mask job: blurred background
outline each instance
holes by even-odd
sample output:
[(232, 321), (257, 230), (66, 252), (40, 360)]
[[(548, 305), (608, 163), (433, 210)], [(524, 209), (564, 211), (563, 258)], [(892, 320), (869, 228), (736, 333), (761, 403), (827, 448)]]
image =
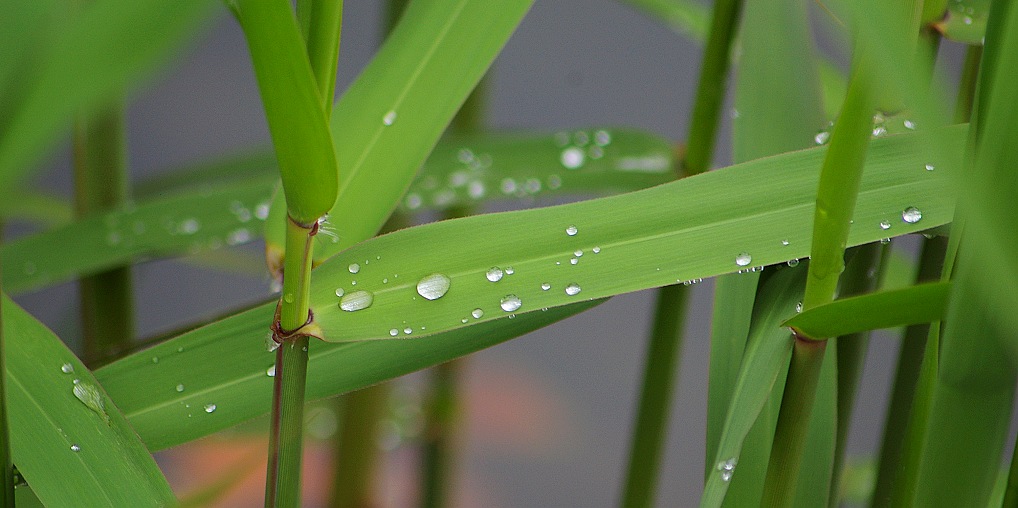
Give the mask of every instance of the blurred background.
[[(453, 501), (457, 507), (606, 507), (618, 504), (653, 307), (653, 291), (616, 297), (589, 312), (469, 357), (462, 393), (465, 403)], [(679, 142), (685, 139), (699, 70), (701, 46), (626, 4), (615, 0), (538, 0), (491, 69), (487, 123), (490, 128), (550, 131), (605, 126), (625, 126), (649, 130)], [(247, 49), (239, 25), (223, 11), (173, 62), (131, 95), (128, 119), (129, 161), (134, 182), (203, 159), (270, 145), (268, 133)], [(268, 276), (203, 268), (186, 260), (148, 262), (134, 267), (140, 337), (151, 337), (217, 314), (271, 298)], [(658, 499), (658, 506), (691, 506), (698, 502), (703, 476), (708, 344), (712, 295), (711, 280), (694, 287)], [(241, 479), (219, 506), (260, 506), (263, 494), (266, 419), (156, 455), (177, 491), (185, 495), (231, 473)], [(391, 404), (392, 416), (377, 445), (387, 454), (379, 486), (379, 507), (412, 506), (416, 490), (414, 436), (418, 432), (424, 375), (416, 374), (399, 381)], [(863, 458), (875, 452), (898, 343), (889, 335), (877, 334), (871, 343), (849, 441), (850, 455)], [(346, 1), (337, 90), (343, 91), (367, 63), (383, 38), (385, 1), (379, 0)], [(337, 419), (331, 404), (309, 409), (310, 438), (305, 473), (308, 506), (324, 506), (331, 478), (327, 439), (336, 431)], [(76, 286), (72, 284), (20, 296), (17, 300), (70, 342), (79, 340)], [(66, 146), (54, 155), (38, 183), (71, 195), (69, 150)], [(729, 163), (730, 125), (721, 128), (715, 167)], [(242, 247), (251, 259), (261, 255), (261, 243)], [(961, 60), (948, 54), (948, 66)]]

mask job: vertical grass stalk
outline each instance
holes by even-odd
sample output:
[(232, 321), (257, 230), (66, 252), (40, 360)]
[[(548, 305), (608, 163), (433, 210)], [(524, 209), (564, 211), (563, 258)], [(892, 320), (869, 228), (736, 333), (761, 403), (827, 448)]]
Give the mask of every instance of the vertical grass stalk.
[[(4, 482), (0, 493), (0, 508), (11, 508), (15, 507), (14, 496), (15, 477), (10, 444), (10, 435), (6, 389), (6, 382), (7, 376), (3, 374), (0, 378), (0, 469), (0, 481)], [(0, 373), (6, 373), (4, 338), (2, 323), (0, 318)]]
[[(639, 405), (631, 441), (626, 481), (622, 495), (622, 506), (633, 508), (653, 506), (677, 368), (689, 290), (685, 285), (671, 285), (658, 290), (652, 333), (647, 350)], [(715, 2), (710, 35), (705, 50), (691, 122), (687, 153), (682, 167), (687, 176), (702, 173), (710, 167), (722, 103), (725, 93), (733, 38), (738, 26), (742, 10), (742, 0), (721, 0)]]
[[(858, 42), (856, 50), (852, 75), (839, 119), (834, 129), (820, 176), (814, 220), (813, 241), (803, 307), (807, 309), (833, 301), (844, 265), (844, 251), (854, 209), (871, 132), (874, 101), (871, 91), (865, 42)], [(799, 476), (803, 449), (806, 440), (820, 372), (826, 348), (826, 338), (806, 337), (796, 333), (793, 355), (786, 383), (764, 488), (764, 505), (778, 507), (791, 505), (794, 500)]]
[(333, 495), (329, 505), (333, 508), (357, 508), (380, 505), (375, 490), (379, 459), (378, 437), (381, 422), (387, 412), (387, 404), (391, 390), (391, 383), (383, 383), (347, 394), (341, 398), (342, 423), (336, 438), (333, 477)]
[[(127, 174), (124, 105), (115, 101), (106, 104), (96, 113), (80, 117), (76, 123), (73, 136), (75, 201), (76, 215), (81, 217), (119, 207), (129, 199), (129, 180)], [(82, 356), (85, 363), (90, 365), (130, 348), (134, 332), (134, 317), (131, 266), (124, 266), (81, 278), (79, 288), (84, 347)], [(108, 237), (109, 242), (119, 241), (119, 233), (111, 230)]]

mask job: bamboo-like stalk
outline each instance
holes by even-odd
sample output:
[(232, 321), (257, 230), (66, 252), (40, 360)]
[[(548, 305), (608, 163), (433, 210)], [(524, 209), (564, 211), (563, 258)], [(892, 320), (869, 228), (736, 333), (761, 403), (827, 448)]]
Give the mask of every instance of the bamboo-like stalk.
[[(844, 265), (844, 248), (853, 214), (872, 127), (872, 114), (875, 102), (870, 89), (865, 42), (857, 45), (850, 82), (839, 120), (835, 127), (820, 176), (814, 220), (813, 243), (803, 307), (808, 309), (833, 300)], [(805, 445), (820, 372), (826, 348), (826, 339), (796, 335), (792, 358), (786, 383), (764, 488), (763, 505), (776, 507), (789, 506), (793, 503), (800, 471), (802, 451)]]
[(426, 419), (423, 438), (420, 506), (427, 508), (437, 508), (448, 506), (454, 478), (453, 469), (458, 431), (461, 400), (458, 393), (465, 359), (457, 359), (432, 368), (431, 394), (426, 404)]
[[(652, 331), (647, 350), (640, 399), (631, 440), (626, 480), (622, 495), (621, 505), (627, 507), (647, 507), (653, 505), (677, 370), (689, 290), (685, 285), (671, 285), (658, 290)], [(708, 170), (711, 162), (728, 75), (732, 42), (740, 20), (743, 0), (720, 0), (715, 2), (710, 33), (705, 50), (690, 127), (689, 149), (683, 162), (685, 175), (695, 175)]]
[(334, 486), (333, 495), (329, 505), (333, 508), (358, 508), (379, 505), (375, 492), (379, 453), (378, 442), (379, 424), (386, 415), (391, 386), (388, 382), (350, 393), (341, 398), (342, 424), (338, 432), (334, 458), (333, 481)]
[[(8, 414), (6, 380), (7, 376), (0, 376), (0, 481), (4, 482), (0, 493), (0, 508), (14, 508), (15, 504), (14, 492), (15, 478), (11, 451), (9, 421)], [(4, 338), (2, 323), (2, 318), (0, 318), (0, 373), (6, 372)], [(2, 232), (2, 225), (0, 225), (0, 232)], [(0, 314), (2, 314), (2, 308), (0, 308)]]
[[(112, 101), (103, 106), (97, 113), (80, 117), (75, 125), (73, 146), (74, 158), (75, 208), (77, 216), (81, 217), (120, 206), (126, 202), (129, 194), (126, 155), (124, 105), (117, 101)], [(79, 295), (84, 344), (82, 357), (86, 364), (90, 365), (130, 348), (134, 333), (133, 289), (131, 267), (125, 266), (81, 278), (79, 282)], [(110, 231), (108, 241), (119, 241), (119, 233)]]

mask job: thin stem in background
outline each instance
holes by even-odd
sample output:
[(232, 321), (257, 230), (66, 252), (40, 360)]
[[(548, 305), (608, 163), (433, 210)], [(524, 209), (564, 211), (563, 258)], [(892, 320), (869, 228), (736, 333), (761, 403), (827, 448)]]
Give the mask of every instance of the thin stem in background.
[[(808, 309), (833, 300), (844, 265), (844, 249), (855, 205), (872, 127), (874, 100), (870, 89), (865, 42), (858, 44), (853, 64), (853, 71), (839, 120), (835, 126), (821, 172), (814, 219), (813, 242), (803, 308)], [(782, 401), (764, 488), (764, 506), (791, 506), (794, 500), (818, 382), (826, 347), (826, 338), (803, 337), (796, 333), (793, 355)]]
[(380, 505), (375, 488), (379, 461), (378, 435), (381, 422), (388, 412), (387, 403), (390, 397), (391, 383), (383, 383), (350, 393), (337, 400), (341, 401), (342, 421), (334, 446), (333, 495), (329, 505), (333, 508), (357, 508)]
[[(664, 443), (682, 339), (689, 289), (682, 285), (672, 285), (659, 289), (650, 339), (647, 350), (639, 406), (631, 442), (626, 480), (622, 496), (622, 507), (647, 507), (653, 505), (659, 474), (661, 458)], [(705, 50), (691, 122), (687, 153), (682, 165), (686, 175), (696, 175), (710, 168), (731, 59), (731, 46), (742, 12), (743, 0), (720, 0), (715, 2), (710, 34)]]
[[(126, 157), (126, 135), (123, 103), (111, 102), (102, 107), (97, 113), (81, 117), (75, 125), (73, 147), (74, 157), (75, 207), (77, 216), (81, 217), (121, 206), (128, 200), (129, 190)], [(85, 363), (91, 365), (130, 348), (134, 333), (134, 312), (132, 274), (130, 265), (80, 278), (79, 294), (84, 347), (82, 356)], [(107, 242), (120, 242), (119, 233), (110, 230)]]
[[(0, 482), (4, 482), (0, 494), (0, 508), (13, 508), (15, 504), (14, 490), (15, 478), (11, 452), (6, 383), (7, 376), (3, 374), (0, 378)], [(2, 320), (0, 318), (0, 373), (6, 373), (5, 358), (6, 358)], [(0, 225), (0, 232), (2, 232), (2, 225)], [(2, 314), (2, 308), (0, 308), (0, 314)]]
[(459, 393), (463, 370), (466, 365), (465, 357), (441, 364), (432, 369), (431, 392), (425, 407), (426, 418), (422, 446), (421, 493), (420, 506), (427, 508), (438, 508), (449, 505), (453, 486), (456, 444), (458, 440), (461, 409)]

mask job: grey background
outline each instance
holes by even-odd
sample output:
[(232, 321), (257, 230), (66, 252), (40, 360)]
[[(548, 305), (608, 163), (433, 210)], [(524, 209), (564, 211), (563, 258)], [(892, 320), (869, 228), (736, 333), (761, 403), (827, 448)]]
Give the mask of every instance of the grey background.
[[(469, 417), (461, 464), (460, 499), (465, 505), (519, 507), (542, 506), (610, 507), (617, 503), (652, 311), (653, 291), (619, 296), (601, 307), (548, 328), (474, 355), (469, 361), (467, 391), (490, 412), (492, 406), (502, 408), (503, 414), (535, 419), (526, 442), (477, 427), (494, 416), (482, 414)], [(540, 0), (534, 6), (493, 67), (489, 121), (492, 127), (552, 130), (604, 125), (632, 126), (651, 130), (674, 140), (684, 140), (699, 68), (700, 47), (629, 7), (610, 0)], [(131, 176), (136, 179), (204, 158), (268, 143), (268, 134), (243, 37), (235, 22), (224, 14), (214, 22), (166, 69), (133, 94), (129, 115)], [(694, 288), (658, 500), (660, 506), (696, 505), (702, 484), (706, 401), (706, 378), (712, 284), (708, 281)], [(148, 336), (269, 296), (268, 280), (210, 272), (176, 261), (155, 261), (135, 267), (140, 334)], [(897, 343), (880, 334), (871, 342), (871, 353), (862, 380), (850, 446), (852, 454), (871, 454), (876, 449)], [(347, 1), (337, 89), (344, 89), (371, 57), (380, 39), (382, 1)], [(64, 336), (75, 341), (76, 298), (73, 284), (23, 296), (18, 299)], [(39, 181), (67, 192), (69, 182), (66, 149), (49, 164), (55, 168)], [(515, 386), (537, 386), (544, 399), (527, 399), (514, 408), (516, 398), (498, 399)], [(730, 127), (721, 128), (717, 166), (729, 160)], [(406, 471), (396, 466), (382, 487), (395, 485)]]

